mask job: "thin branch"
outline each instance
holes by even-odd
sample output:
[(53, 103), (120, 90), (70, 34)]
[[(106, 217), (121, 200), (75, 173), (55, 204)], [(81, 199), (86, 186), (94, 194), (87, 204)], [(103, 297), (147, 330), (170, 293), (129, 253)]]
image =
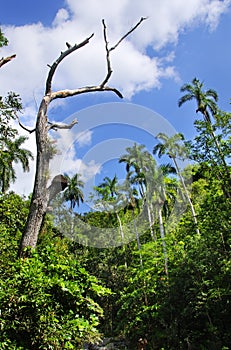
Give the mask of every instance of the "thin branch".
[(22, 128), (26, 131), (31, 134), (32, 133), (36, 131), (36, 128), (32, 129), (31, 130), (24, 126), (21, 122), (18, 116), (16, 116), (18, 120), (18, 122), (21, 128)]
[(70, 129), (79, 122), (77, 121), (79, 120), (75, 119), (69, 124), (60, 124), (48, 122), (48, 124), (50, 124), (49, 128), (47, 129), (49, 130), (54, 129), (52, 130), (63, 129)]
[(121, 42), (135, 30), (142, 22), (148, 18), (149, 17), (141, 17), (141, 18), (137, 24), (133, 27), (122, 37), (119, 40), (114, 46), (110, 48), (110, 52), (111, 51), (117, 48)]
[(1, 67), (5, 64), (9, 62), (16, 57), (16, 54), (14, 54), (14, 55), (6, 57), (4, 58), (3, 56), (0, 60), (0, 67)]
[(106, 54), (107, 70), (107, 74), (105, 78), (101, 84), (101, 86), (104, 86), (109, 80), (113, 72), (111, 67), (110, 56), (110, 52), (116, 49), (122, 41), (132, 33), (143, 21), (147, 19), (147, 17), (141, 17), (141, 18), (137, 24), (129, 30), (126, 34), (121, 37), (115, 45), (109, 48), (109, 43), (107, 37), (107, 29), (104, 18), (102, 21), (103, 27), (103, 33), (105, 45)]
[(51, 93), (52, 80), (55, 72), (58, 66), (64, 58), (73, 52), (89, 43), (89, 41), (93, 36), (95, 34), (91, 34), (91, 35), (79, 44), (74, 44), (76, 45), (72, 46), (68, 44), (69, 46), (67, 50), (63, 52), (62, 51), (60, 55), (58, 58), (51, 66), (49, 64), (50, 70), (47, 78), (46, 85), (46, 89), (45, 93), (46, 95)]
[(105, 44), (106, 56), (107, 70), (107, 74), (101, 85), (102, 86), (103, 86), (107, 83), (110, 78), (112, 73), (113, 73), (111, 66), (110, 57), (110, 50), (108, 46), (107, 34), (107, 30), (106, 25), (104, 19), (102, 20), (103, 28), (104, 40)]

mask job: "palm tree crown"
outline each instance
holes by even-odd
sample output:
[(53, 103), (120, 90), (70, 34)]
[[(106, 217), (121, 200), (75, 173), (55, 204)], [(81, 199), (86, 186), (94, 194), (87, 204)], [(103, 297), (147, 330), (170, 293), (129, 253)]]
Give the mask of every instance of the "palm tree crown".
[(20, 163), (22, 166), (24, 172), (29, 172), (29, 159), (33, 159), (33, 155), (31, 151), (23, 148), (20, 148), (27, 138), (24, 136), (20, 136), (13, 141), (5, 139), (0, 150), (0, 187), (2, 192), (6, 192), (10, 187), (10, 183), (16, 181), (16, 175), (14, 167), (14, 163)]
[(196, 112), (201, 112), (207, 122), (211, 123), (211, 120), (209, 115), (208, 110), (212, 113), (212, 115), (216, 114), (217, 110), (217, 106), (216, 103), (218, 100), (218, 96), (216, 91), (212, 89), (209, 89), (205, 91), (203, 91), (203, 86), (204, 86), (203, 82), (201, 82), (196, 78), (192, 79), (192, 84), (185, 84), (180, 88), (181, 92), (188, 92), (180, 98), (178, 102), (178, 106), (180, 107), (186, 102), (195, 99), (197, 103), (197, 107)]
[(66, 173), (65, 176), (66, 180), (67, 178), (67, 187), (64, 192), (64, 198), (66, 201), (70, 201), (70, 205), (71, 209), (74, 209), (76, 205), (79, 206), (81, 201), (83, 204), (84, 199), (84, 195), (82, 191), (83, 186), (84, 188), (84, 183), (80, 179), (79, 180), (80, 176), (77, 172), (73, 177), (69, 177)]

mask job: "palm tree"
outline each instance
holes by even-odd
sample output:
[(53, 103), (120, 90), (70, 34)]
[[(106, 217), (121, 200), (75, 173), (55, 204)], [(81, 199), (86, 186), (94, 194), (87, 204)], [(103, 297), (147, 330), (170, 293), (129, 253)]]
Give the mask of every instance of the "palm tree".
[(177, 158), (184, 159), (186, 158), (186, 149), (184, 146), (179, 144), (184, 140), (184, 136), (180, 133), (178, 133), (170, 137), (163, 133), (159, 133), (156, 138), (162, 140), (162, 142), (157, 144), (153, 149), (153, 154), (159, 153), (158, 154), (159, 158), (165, 154), (167, 154), (168, 155), (170, 159), (172, 159), (178, 175), (180, 179), (182, 185), (188, 202), (190, 207), (194, 223), (196, 228), (196, 231), (199, 235), (199, 231), (197, 219), (194, 207), (189, 195), (184, 179), (181, 174), (181, 173), (177, 160)]
[(148, 202), (152, 204), (152, 213), (157, 215), (162, 243), (165, 266), (165, 272), (168, 277), (168, 260), (166, 243), (165, 238), (165, 232), (163, 216), (167, 217), (169, 212), (169, 200), (175, 199), (172, 193), (172, 183), (166, 180), (168, 179), (167, 175), (176, 173), (176, 169), (169, 164), (161, 165), (157, 167), (155, 162), (150, 163), (149, 171), (147, 175), (147, 185), (148, 183), (147, 192), (147, 198)]
[(136, 217), (136, 212), (135, 214), (136, 209), (140, 210), (140, 203), (137, 190), (130, 182), (128, 177), (120, 187), (120, 198), (122, 198), (122, 201), (125, 207), (124, 206), (124, 211), (131, 210), (132, 212), (133, 221), (133, 225), (136, 237), (137, 245), (140, 256), (140, 265), (143, 266), (143, 262), (141, 252), (141, 246), (140, 237), (137, 226)]
[(131, 147), (126, 148), (127, 153), (121, 156), (119, 160), (119, 163), (123, 163), (122, 162), (126, 163), (126, 169), (128, 176), (130, 173), (130, 176), (136, 174), (133, 178), (135, 184), (135, 181), (139, 186), (140, 195), (144, 198), (146, 182), (145, 181), (145, 172), (147, 171), (149, 162), (150, 162), (150, 155), (148, 151), (146, 150), (144, 145), (137, 145), (135, 142), (134, 145)]
[(211, 119), (208, 110), (214, 115), (217, 111), (217, 107), (216, 103), (218, 100), (218, 96), (216, 91), (212, 89), (207, 90), (203, 92), (203, 82), (201, 82), (196, 78), (192, 79), (192, 84), (185, 84), (181, 87), (180, 91), (183, 92), (188, 92), (180, 98), (178, 102), (178, 106), (180, 107), (186, 102), (195, 99), (197, 103), (197, 107), (196, 112), (200, 112), (203, 114), (205, 121), (206, 121), (211, 124)]
[(112, 198), (113, 199), (117, 193), (117, 191), (118, 179), (116, 175), (111, 179), (108, 177), (106, 177), (104, 178), (102, 183), (98, 185), (98, 192), (100, 192), (99, 188), (100, 189), (102, 189), (102, 193), (105, 195), (103, 196), (105, 200), (107, 199), (106, 197)]
[(101, 199), (99, 204), (105, 208), (108, 208), (113, 209), (116, 215), (118, 223), (119, 223), (119, 228), (122, 241), (123, 243), (124, 241), (124, 235), (122, 223), (119, 215), (120, 205), (119, 206), (120, 199), (116, 198), (118, 194), (118, 179), (116, 175), (111, 179), (108, 177), (104, 177), (103, 182), (96, 186), (94, 188), (98, 195), (100, 195)]
[[(210, 112), (213, 117), (217, 112), (218, 110), (216, 102), (218, 101), (218, 96), (215, 90), (211, 89), (204, 91), (203, 88), (203, 83), (196, 78), (192, 79), (192, 84), (185, 84), (180, 88), (181, 92), (186, 92), (186, 94), (181, 97), (178, 102), (178, 106), (180, 107), (186, 102), (190, 101), (194, 99), (196, 100), (197, 106), (196, 113), (201, 112), (208, 127), (208, 130), (216, 146), (219, 156), (220, 160), (224, 167), (226, 174), (228, 180), (229, 188), (231, 187), (231, 177), (230, 172), (225, 160), (225, 157), (222, 151), (220, 144), (215, 135), (213, 129), (210, 114)], [(229, 192), (228, 194), (229, 198), (231, 196)], [(227, 181), (226, 179), (223, 180)]]
[(72, 177), (70, 177), (66, 174), (64, 174), (64, 176), (67, 180), (67, 186), (64, 192), (64, 197), (65, 201), (70, 201), (70, 209), (74, 209), (76, 205), (76, 203), (79, 208), (79, 206), (82, 201), (83, 204), (84, 200), (84, 195), (82, 191), (82, 189), (84, 186), (84, 185), (83, 181), (79, 179), (80, 177), (81, 176), (77, 173)]
[(69, 202), (70, 202), (70, 218), (68, 218), (68, 227), (70, 224), (70, 236), (73, 237), (74, 231), (74, 222), (73, 211), (77, 203), (78, 208), (81, 205), (79, 204), (84, 202), (84, 195), (82, 191), (82, 189), (84, 186), (84, 184), (82, 180), (80, 180), (80, 174), (76, 173), (73, 177), (68, 176), (68, 174), (64, 174), (64, 178), (65, 178), (67, 182), (66, 185), (67, 185), (63, 193), (63, 197), (64, 201)]
[(2, 148), (4, 148), (0, 150), (0, 187), (2, 192), (4, 193), (10, 188), (10, 183), (16, 181), (16, 175), (14, 167), (14, 163), (20, 163), (22, 166), (24, 172), (28, 172), (30, 170), (29, 165), (29, 159), (33, 159), (33, 155), (31, 151), (23, 148), (20, 148), (27, 138), (25, 136), (21, 136), (12, 141), (8, 140), (4, 140)]
[(146, 199), (146, 194), (147, 180), (146, 175), (151, 163), (155, 161), (147, 150), (145, 150), (145, 145), (137, 145), (136, 143), (131, 147), (126, 148), (127, 153), (121, 156), (119, 160), (120, 164), (122, 162), (126, 163), (127, 179), (130, 184), (134, 184), (138, 186), (140, 195), (143, 201), (143, 205), (146, 206), (148, 217), (151, 237), (155, 240), (155, 235), (153, 231), (153, 222), (150, 208), (147, 200)]

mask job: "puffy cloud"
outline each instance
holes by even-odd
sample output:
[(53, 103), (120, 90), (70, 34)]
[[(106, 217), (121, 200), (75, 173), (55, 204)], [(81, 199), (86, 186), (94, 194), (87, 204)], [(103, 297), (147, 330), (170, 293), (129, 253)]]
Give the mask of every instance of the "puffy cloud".
[[(211, 30), (215, 29), (219, 22), (221, 15), (229, 9), (231, 0), (190, 0), (186, 2), (182, 0), (123, 0), (111, 2), (104, 0), (88, 0), (82, 1), (66, 0), (64, 8), (59, 9), (53, 21), (49, 27), (39, 23), (27, 24), (23, 26), (1, 26), (9, 41), (10, 45), (1, 49), (1, 57), (16, 53), (18, 57), (1, 69), (1, 76), (0, 95), (5, 95), (7, 91), (16, 91), (22, 98), (25, 108), (23, 120), (30, 127), (34, 126), (36, 110), (44, 91), (46, 77), (49, 70), (46, 64), (52, 64), (64, 49), (66, 40), (72, 44), (80, 42), (93, 32), (95, 33), (89, 44), (66, 58), (58, 68), (53, 83), (53, 89), (73, 88), (101, 83), (104, 78), (106, 71), (105, 49), (104, 45), (101, 19), (106, 19), (109, 41), (112, 46), (143, 16), (148, 17), (135, 32), (124, 41), (116, 50), (112, 51), (111, 59), (113, 70), (112, 78), (110, 84), (121, 90), (125, 97), (130, 98), (139, 91), (160, 88), (162, 78), (179, 79), (178, 74), (174, 67), (174, 49), (178, 42), (180, 34), (190, 27), (201, 25), (206, 26)], [(83, 168), (86, 177), (96, 173), (99, 169), (97, 164), (83, 164), (80, 159), (76, 159), (74, 150), (70, 150), (68, 157), (65, 161), (66, 166), (71, 163), (75, 167), (77, 163)], [(79, 146), (91, 143), (91, 132), (87, 132), (79, 136)], [(64, 148), (70, 145), (72, 138), (71, 130), (62, 137), (62, 144)], [(36, 148), (31, 136), (27, 144), (31, 150)], [(26, 183), (21, 185), (22, 190), (27, 187), (26, 174), (20, 177)], [(64, 100), (54, 105), (63, 104)], [(162, 51), (165, 56), (159, 56)], [(159, 49), (166, 47), (165, 51)]]
[(118, 2), (87, 0), (80, 2), (73, 0), (66, 0), (66, 7), (59, 10), (50, 27), (46, 27), (41, 23), (30, 24), (22, 26), (4, 26), (4, 33), (9, 38), (10, 44), (7, 48), (2, 48), (2, 55), (16, 53), (18, 58), (1, 70), (1, 82), (0, 93), (11, 90), (17, 91), (22, 96), (24, 103), (32, 102), (34, 93), (39, 99), (42, 95), (48, 69), (47, 64), (51, 64), (65, 47), (65, 42), (75, 43), (81, 41), (93, 32), (96, 32), (90, 43), (66, 59), (60, 66), (54, 80), (54, 88), (72, 88), (84, 85), (97, 84), (103, 80), (106, 68), (101, 19), (105, 18), (108, 28), (109, 43), (113, 44), (137, 22), (141, 16), (149, 17), (116, 51), (112, 52), (113, 75), (111, 83), (122, 89), (125, 96), (130, 97), (142, 89), (148, 89), (159, 87), (162, 77), (175, 78), (177, 74), (174, 70), (173, 63), (148, 56), (147, 49), (151, 47), (156, 50), (170, 43), (176, 44), (180, 33), (190, 26), (204, 23), (212, 29), (216, 27), (221, 16), (228, 8), (231, 0), (190, 0), (186, 2), (182, 0), (169, 1), (165, 0), (122, 0)]

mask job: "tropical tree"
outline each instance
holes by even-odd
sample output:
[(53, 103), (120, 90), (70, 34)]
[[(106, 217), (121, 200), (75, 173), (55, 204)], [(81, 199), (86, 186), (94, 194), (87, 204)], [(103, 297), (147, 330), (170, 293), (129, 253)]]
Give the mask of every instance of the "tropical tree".
[(141, 196), (144, 197), (145, 193), (145, 185), (146, 187), (145, 178), (145, 171), (146, 171), (148, 167), (148, 163), (150, 160), (150, 156), (144, 145), (140, 144), (141, 145), (137, 145), (136, 143), (131, 147), (127, 147), (126, 149), (127, 153), (121, 156), (119, 160), (119, 163), (126, 163), (127, 178), (129, 178), (132, 183), (136, 183), (139, 187), (139, 191)]
[(99, 197), (100, 195), (100, 200), (96, 200), (96, 206), (98, 206), (103, 207), (106, 211), (111, 210), (115, 213), (119, 226), (120, 233), (122, 241), (123, 243), (125, 238), (121, 219), (119, 213), (121, 209), (121, 198), (119, 193), (118, 184), (118, 179), (116, 175), (112, 178), (112, 179), (108, 177), (104, 177), (103, 181), (99, 185), (94, 187), (94, 189), (96, 192)]
[[(166, 219), (170, 211), (169, 209), (170, 205), (169, 201), (171, 202), (175, 200), (175, 197), (173, 193), (173, 186), (175, 192), (175, 186), (169, 181), (167, 181), (168, 175), (176, 173), (176, 169), (169, 164), (157, 166), (155, 161), (153, 158), (153, 162), (149, 162), (149, 169), (146, 174), (147, 182), (147, 191), (146, 200), (151, 208), (152, 208), (153, 222), (155, 221), (155, 217), (157, 218), (159, 225), (159, 229), (162, 242), (163, 250), (165, 265), (165, 271), (168, 276), (168, 263), (167, 250), (165, 238), (165, 230), (163, 217), (164, 215)], [(155, 235), (155, 241), (156, 239), (156, 233)]]
[(133, 222), (133, 228), (135, 233), (137, 244), (138, 249), (140, 256), (140, 262), (141, 266), (143, 265), (141, 251), (141, 245), (140, 236), (137, 225), (136, 212), (137, 210), (139, 213), (140, 207), (140, 200), (137, 189), (135, 187), (129, 180), (129, 178), (127, 178), (120, 187), (120, 192), (119, 199), (123, 204), (125, 213), (129, 210), (131, 210), (132, 214)]
[(103, 182), (99, 184), (96, 188), (98, 193), (100, 193), (103, 195), (103, 199), (105, 200), (110, 199), (108, 200), (115, 198), (115, 197), (118, 192), (117, 188), (118, 184), (118, 179), (116, 175), (111, 179), (110, 177), (104, 177)]
[[(218, 95), (216, 91), (212, 89), (203, 90), (204, 84), (194, 77), (191, 84), (184, 84), (181, 88), (181, 92), (186, 92), (186, 94), (181, 97), (178, 102), (178, 106), (181, 107), (184, 103), (192, 100), (196, 100), (197, 106), (196, 113), (201, 112), (203, 116), (205, 121), (208, 125), (208, 131), (215, 144), (218, 154), (220, 163), (224, 166), (226, 177), (225, 181), (227, 182), (229, 189), (231, 189), (231, 177), (229, 169), (226, 162), (225, 157), (220, 144), (214, 132), (211, 118), (210, 113), (214, 117), (218, 112), (218, 108), (216, 103), (218, 100)], [(228, 193), (230, 198), (231, 196), (230, 191)]]
[(187, 154), (186, 151), (186, 147), (183, 145), (179, 143), (184, 140), (184, 136), (180, 133), (178, 133), (170, 137), (163, 133), (159, 133), (156, 138), (159, 139), (163, 142), (158, 143), (153, 149), (153, 153), (159, 155), (157, 156), (162, 157), (166, 153), (173, 162), (180, 180), (183, 187), (184, 193), (186, 197), (190, 207), (194, 223), (198, 234), (200, 233), (199, 231), (197, 217), (195, 211), (194, 206), (192, 202), (188, 191), (183, 177), (181, 174), (180, 168), (177, 161), (177, 158), (184, 159), (185, 159)]
[(16, 175), (14, 167), (14, 163), (20, 163), (22, 166), (24, 172), (28, 172), (30, 170), (29, 165), (29, 159), (33, 159), (33, 155), (31, 151), (21, 147), (27, 138), (24, 136), (20, 136), (13, 141), (5, 139), (4, 143), (1, 143), (0, 156), (0, 190), (4, 193), (9, 189), (10, 183), (16, 181)]
[(180, 90), (182, 92), (188, 92), (180, 98), (178, 102), (178, 106), (181, 107), (184, 103), (192, 100), (196, 100), (197, 104), (197, 106), (196, 113), (201, 112), (203, 115), (206, 121), (211, 124), (211, 119), (209, 114), (209, 110), (214, 116), (217, 111), (217, 106), (216, 102), (218, 101), (218, 95), (216, 91), (212, 89), (209, 89), (205, 91), (203, 91), (203, 86), (204, 86), (203, 82), (201, 82), (196, 78), (192, 79), (192, 84), (188, 84), (188, 83), (183, 85)]
[(155, 235), (153, 229), (153, 223), (151, 203), (148, 202), (146, 194), (147, 186), (147, 174), (154, 161), (153, 157), (150, 154), (146, 149), (144, 145), (137, 145), (136, 143), (131, 147), (126, 148), (127, 153), (121, 156), (118, 163), (126, 163), (127, 177), (128, 182), (132, 185), (138, 186), (139, 192), (142, 199), (143, 205), (147, 210), (150, 231), (151, 237), (155, 240)]
[(70, 202), (70, 209), (74, 209), (77, 203), (78, 208), (79, 207), (81, 202), (82, 204), (84, 201), (84, 195), (82, 190), (84, 186), (84, 184), (82, 180), (80, 180), (80, 174), (76, 173), (73, 177), (71, 177), (67, 174), (64, 174), (65, 179), (66, 177), (67, 182), (67, 186), (63, 194), (65, 201)]

